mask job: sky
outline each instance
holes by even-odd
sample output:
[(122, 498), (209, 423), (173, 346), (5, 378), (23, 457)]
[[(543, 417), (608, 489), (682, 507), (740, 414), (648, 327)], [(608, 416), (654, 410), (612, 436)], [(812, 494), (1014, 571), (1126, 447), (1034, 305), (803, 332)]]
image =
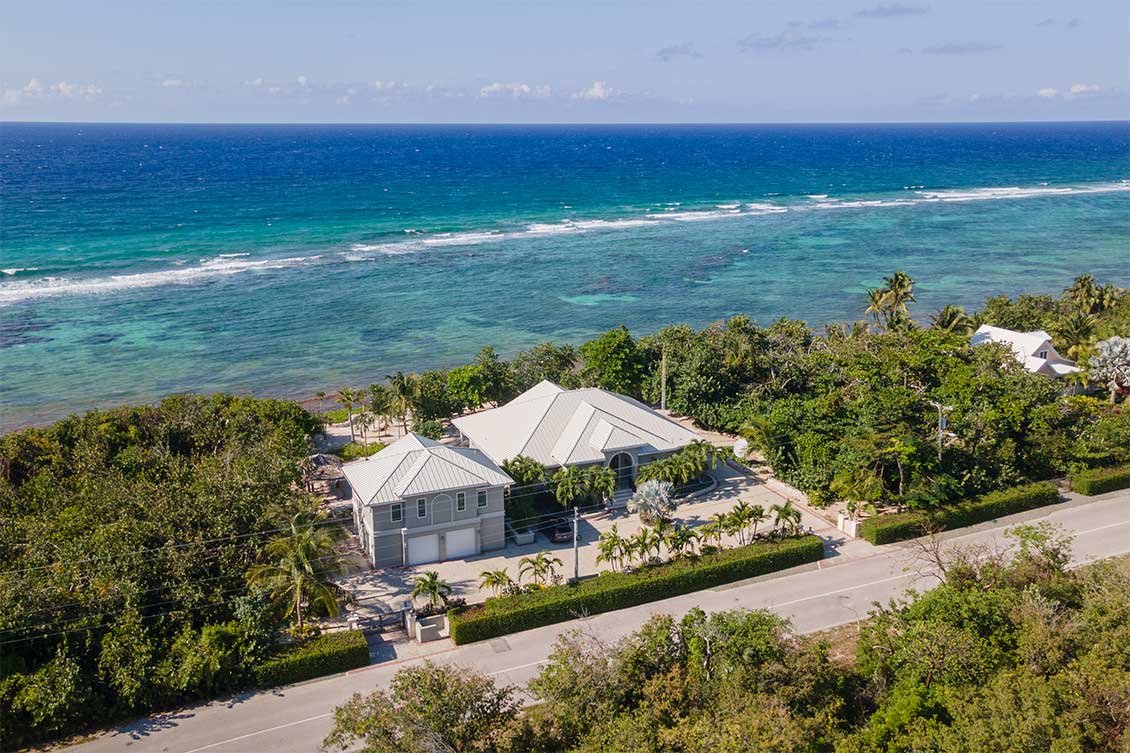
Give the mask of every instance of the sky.
[(378, 0), (197, 0), (188, 3), (163, 0), (8, 0), (0, 27), (0, 120), (195, 122), (762, 122), (989, 121), (1130, 119), (1130, 4), (1124, 0), (937, 0), (741, 1), (707, 2), (552, 0), (385, 2)]

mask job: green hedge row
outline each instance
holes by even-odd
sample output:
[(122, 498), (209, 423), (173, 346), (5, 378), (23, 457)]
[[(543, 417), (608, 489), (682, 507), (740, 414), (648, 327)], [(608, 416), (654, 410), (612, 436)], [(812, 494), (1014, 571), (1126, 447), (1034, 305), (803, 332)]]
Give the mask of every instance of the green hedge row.
[(924, 534), (928, 525), (949, 529), (964, 527), (985, 521), (1055, 503), (1059, 498), (1058, 492), (1051, 482), (1040, 482), (989, 493), (982, 498), (929, 512), (917, 511), (880, 515), (864, 520), (860, 526), (859, 535), (876, 546), (917, 537)]
[(1130, 488), (1130, 467), (1095, 469), (1085, 471), (1072, 475), (1070, 479), (1070, 489), (1086, 496), (1091, 496), (1121, 489)]
[(629, 573), (605, 573), (574, 585), (555, 586), (531, 593), (493, 598), (484, 603), (449, 615), (450, 634), (456, 644), (470, 643), (573, 619), (583, 614), (603, 613), (676, 596), (819, 560), (823, 557), (823, 541), (817, 536), (807, 535), (777, 542), (760, 542), (692, 559), (682, 559)]
[(270, 688), (303, 681), (368, 665), (370, 660), (368, 643), (363, 633), (355, 629), (339, 632), (327, 633), (284, 649), (255, 668), (255, 683), (262, 688)]

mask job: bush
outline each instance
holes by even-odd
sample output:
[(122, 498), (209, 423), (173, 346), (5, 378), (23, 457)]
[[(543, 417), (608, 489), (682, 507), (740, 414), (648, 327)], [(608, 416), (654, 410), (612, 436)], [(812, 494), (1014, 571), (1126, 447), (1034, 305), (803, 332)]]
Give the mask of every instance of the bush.
[(440, 421), (436, 420), (418, 420), (413, 422), (412, 430), (416, 433), (428, 438), (436, 440), (440, 439), (443, 435), (444, 429)]
[(386, 447), (385, 443), (378, 442), (366, 445), (351, 442), (338, 449), (335, 453), (344, 462), (366, 457), (373, 455)]
[(1060, 498), (1054, 484), (1047, 482), (1040, 482), (989, 493), (977, 500), (939, 509), (929, 513), (918, 511), (881, 515), (866, 519), (860, 525), (860, 536), (875, 545), (879, 545), (912, 538), (923, 535), (929, 525), (949, 529), (958, 528), (1055, 503)]
[(1130, 488), (1130, 467), (1125, 466), (1118, 468), (1092, 469), (1075, 474), (1070, 477), (1070, 488), (1077, 493), (1087, 496), (1091, 496), (1121, 489)]
[(368, 644), (363, 633), (354, 629), (341, 632), (329, 633), (286, 648), (265, 661), (254, 669), (256, 684), (262, 688), (274, 687), (303, 681), (368, 665), (370, 660)]
[(486, 603), (461, 612), (452, 612), (449, 617), (451, 637), (456, 644), (469, 643), (573, 619), (582, 614), (597, 614), (672, 597), (819, 560), (823, 557), (823, 541), (818, 537), (809, 535), (777, 542), (761, 542), (691, 559), (682, 559), (630, 573), (606, 573), (573, 585), (559, 585), (533, 592), (488, 599)]

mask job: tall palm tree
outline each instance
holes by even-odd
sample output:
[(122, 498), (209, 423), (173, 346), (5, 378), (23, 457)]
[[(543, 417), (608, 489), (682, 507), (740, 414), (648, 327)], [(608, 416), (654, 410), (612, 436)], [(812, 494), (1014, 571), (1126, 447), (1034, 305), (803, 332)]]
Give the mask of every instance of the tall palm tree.
[(410, 596), (413, 602), (420, 598), (425, 598), (430, 607), (437, 608), (441, 605), (446, 605), (452, 588), (447, 582), (441, 579), (437, 571), (426, 571), (415, 579)]
[(562, 506), (567, 507), (585, 497), (588, 493), (588, 477), (584, 469), (576, 466), (563, 466), (553, 475), (552, 479), (554, 486), (554, 496)]
[(355, 441), (355, 434), (353, 418), (353, 409), (360, 400), (360, 394), (349, 386), (345, 386), (340, 389), (337, 396), (338, 400), (347, 411), (347, 418), (349, 425), (351, 442)]
[(394, 396), (391, 388), (383, 384), (372, 384), (369, 388), (369, 410), (379, 419), (378, 430), (378, 437), (383, 435), (384, 430), (393, 414), (394, 410), (393, 406)]
[(602, 500), (610, 498), (614, 495), (617, 478), (616, 470), (602, 466), (592, 466), (587, 469), (585, 482), (588, 495), (598, 497)]
[(868, 304), (864, 314), (872, 316), (877, 325), (886, 312), (886, 291), (880, 288), (867, 290)]
[(916, 301), (913, 291), (914, 281), (906, 272), (896, 271), (890, 277), (884, 278), (885, 287), (884, 292), (885, 306), (888, 311), (908, 314), (908, 304)]
[(407, 434), (407, 420), (411, 405), (416, 396), (417, 384), (415, 375), (398, 371), (393, 375), (385, 375), (389, 381), (395, 396), (394, 401), (395, 416), (401, 421), (403, 430)]
[(480, 588), (490, 588), (496, 597), (497, 596), (513, 585), (513, 581), (508, 574), (507, 569), (498, 569), (494, 570), (481, 572)]
[(972, 334), (974, 328), (972, 319), (966, 315), (963, 307), (948, 304), (930, 317), (934, 328), (949, 332), (954, 334), (966, 336)]
[(325, 413), (325, 400), (328, 394), (324, 391), (319, 391), (314, 395), (319, 401), (319, 413)]
[(762, 453), (771, 466), (779, 463), (787, 447), (788, 437), (778, 434), (773, 424), (764, 416), (756, 415), (750, 417), (745, 424), (741, 426), (738, 432), (749, 444), (751, 448)]
[(364, 410), (359, 412), (356, 420), (356, 424), (360, 431), (363, 445), (368, 446), (367, 434), (368, 430), (376, 423), (376, 418), (373, 413)]
[(758, 525), (766, 520), (767, 516), (763, 505), (753, 505), (746, 516), (747, 524), (752, 526), (752, 530), (750, 536), (751, 539), (756, 536)]
[(1085, 314), (1093, 314), (1100, 305), (1101, 290), (1092, 274), (1085, 274), (1076, 277), (1072, 284), (1065, 292), (1076, 307), (1078, 312)]
[(306, 511), (293, 514), (282, 531), (271, 538), (263, 549), (263, 557), (268, 561), (253, 565), (247, 570), (246, 579), (251, 587), (267, 591), (273, 601), (286, 604), (285, 616), (294, 615), (300, 632), (305, 624), (304, 610), (312, 606), (322, 606), (331, 617), (339, 615), (342, 602), (348, 599), (348, 594), (331, 579), (342, 572), (341, 561), (335, 551), (335, 543), (344, 536), (344, 530), (339, 526), (327, 524), (326, 515), (313, 515)]
[(1061, 321), (1055, 328), (1054, 334), (1059, 343), (1064, 346), (1064, 350), (1068, 357), (1076, 361), (1081, 360), (1095, 340), (1097, 321), (1092, 315), (1078, 311), (1071, 314)]
[(546, 551), (542, 551), (533, 556), (523, 557), (519, 562), (519, 580), (528, 573), (536, 585), (544, 585), (556, 575), (555, 567), (562, 567), (562, 561)]

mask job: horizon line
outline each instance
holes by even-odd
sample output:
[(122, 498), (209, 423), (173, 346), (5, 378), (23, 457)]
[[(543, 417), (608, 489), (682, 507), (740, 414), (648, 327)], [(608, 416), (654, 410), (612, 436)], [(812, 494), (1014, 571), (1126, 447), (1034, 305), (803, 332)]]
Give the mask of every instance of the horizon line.
[(670, 126), (836, 126), (926, 125), (941, 126), (977, 125), (1025, 125), (1130, 124), (1130, 118), (1102, 118), (1083, 120), (1038, 119), (1028, 120), (895, 120), (759, 121), (724, 120), (712, 121), (401, 121), (259, 121), (127, 120), (0, 120), (0, 125), (60, 125), (103, 126), (107, 125), (138, 126), (150, 125), (183, 126), (400, 126), (501, 127), (505, 126), (540, 127), (568, 126), (579, 127), (610, 126), (639, 127)]

